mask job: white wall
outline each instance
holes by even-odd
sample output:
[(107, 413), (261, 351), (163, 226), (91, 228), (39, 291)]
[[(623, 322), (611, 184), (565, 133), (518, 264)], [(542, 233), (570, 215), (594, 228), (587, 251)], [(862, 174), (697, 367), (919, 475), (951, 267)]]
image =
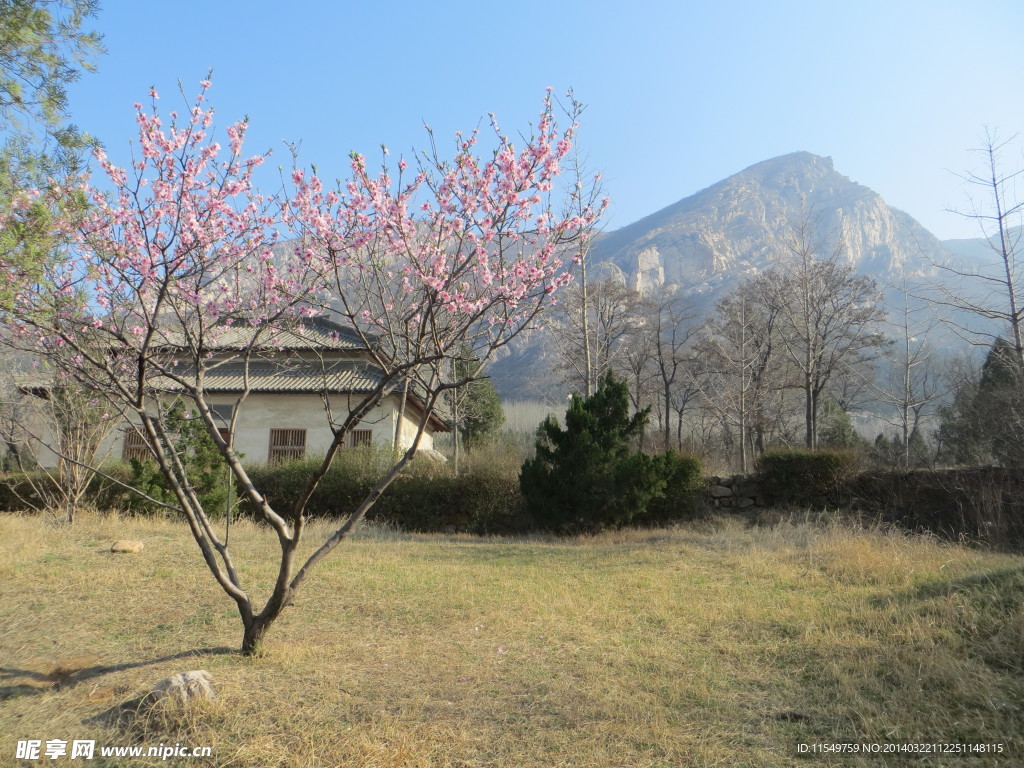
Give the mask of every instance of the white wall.
[[(235, 434), (235, 449), (244, 455), (244, 463), (260, 463), (268, 460), (271, 429), (306, 429), (306, 457), (313, 458), (323, 455), (333, 438), (323, 400), (319, 395), (287, 394), (250, 394), (239, 408)], [(399, 395), (391, 395), (363, 419), (358, 428), (371, 430), (373, 443), (379, 445), (392, 445), (398, 416)], [(118, 461), (123, 456), (123, 431), (115, 428), (102, 454)], [(407, 448), (414, 438), (417, 424), (411, 411), (405, 415), (399, 440), (402, 447)], [(336, 420), (342, 420), (347, 414), (350, 403), (346, 396), (334, 396), (330, 402)], [(56, 456), (40, 444), (36, 448), (40, 464), (49, 467), (57, 466)], [(229, 396), (210, 395), (210, 405), (233, 405), (237, 401)], [(419, 449), (424, 450), (433, 449), (432, 430), (428, 427), (420, 442)]]
[[(322, 456), (333, 438), (323, 400), (317, 395), (252, 394), (240, 405), (235, 432), (235, 448), (244, 454), (245, 462), (267, 462), (271, 429), (306, 429), (306, 457)], [(397, 397), (391, 396), (363, 419), (358, 428), (371, 430), (374, 444), (390, 445), (393, 441), (397, 416)], [(350, 404), (348, 398), (335, 395), (330, 402), (336, 420), (344, 419)], [(415, 433), (415, 428), (406, 417), (399, 437), (403, 448), (409, 446)], [(233, 404), (233, 400), (227, 397), (210, 396), (210, 404)], [(420, 449), (433, 448), (432, 436), (427, 432), (421, 441)]]

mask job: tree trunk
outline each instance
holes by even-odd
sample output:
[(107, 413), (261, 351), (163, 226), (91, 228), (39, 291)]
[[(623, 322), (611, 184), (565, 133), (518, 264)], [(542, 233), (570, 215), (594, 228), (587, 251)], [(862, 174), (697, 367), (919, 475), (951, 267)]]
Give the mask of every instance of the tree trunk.
[(741, 376), (740, 400), (739, 417), (739, 427), (740, 467), (740, 472), (747, 475), (748, 467), (747, 452), (746, 448), (747, 442), (747, 422), (745, 390), (742, 381), (742, 373)]
[(804, 387), (805, 399), (805, 441), (807, 449), (812, 450), (816, 447), (815, 442), (815, 428), (814, 430), (815, 411), (813, 399), (813, 390), (809, 373), (805, 375)]
[(580, 256), (580, 275), (582, 302), (582, 310), (581, 323), (583, 339), (584, 368), (585, 376), (585, 395), (588, 397), (594, 394), (596, 383), (593, 368), (591, 347), (589, 333), (589, 298), (587, 276), (586, 250), (582, 250)]
[(249, 656), (258, 655), (262, 648), (262, 641), (267, 631), (281, 611), (278, 611), (268, 615), (261, 614), (244, 623), (244, 630), (243, 639), (240, 651), (242, 655)]

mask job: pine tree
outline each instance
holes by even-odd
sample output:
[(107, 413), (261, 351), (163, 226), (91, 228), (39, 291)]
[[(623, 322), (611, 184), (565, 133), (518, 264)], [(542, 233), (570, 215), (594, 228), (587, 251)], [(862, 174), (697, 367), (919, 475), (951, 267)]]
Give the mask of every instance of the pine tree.
[(940, 412), (939, 438), (946, 458), (958, 464), (978, 464), (995, 463), (1009, 467), (1024, 465), (1024, 385), (1015, 346), (999, 337), (993, 344), (984, 362), (978, 382), (965, 382), (956, 393), (952, 404)]
[(649, 417), (649, 408), (630, 416), (628, 386), (608, 374), (594, 394), (584, 398), (574, 394), (565, 416), (566, 426), (563, 430), (557, 419), (549, 416), (539, 427), (536, 445), (536, 456), (523, 464), (520, 476), (521, 489), (530, 509), (542, 525), (564, 532), (586, 532), (624, 525), (645, 510), (648, 502), (664, 492), (665, 482), (662, 461), (633, 450), (632, 444), (642, 431)]
[(831, 394), (827, 394), (822, 398), (818, 432), (821, 447), (846, 449), (866, 447), (867, 441), (857, 433), (850, 418), (849, 414), (837, 400)]
[[(500, 397), (490, 378), (475, 378), (457, 391), (460, 418), (457, 427), (466, 444), (471, 445), (485, 441), (496, 433), (504, 423), (505, 419)], [(467, 359), (456, 362), (457, 376), (469, 376), (473, 369), (480, 364), (475, 360)]]

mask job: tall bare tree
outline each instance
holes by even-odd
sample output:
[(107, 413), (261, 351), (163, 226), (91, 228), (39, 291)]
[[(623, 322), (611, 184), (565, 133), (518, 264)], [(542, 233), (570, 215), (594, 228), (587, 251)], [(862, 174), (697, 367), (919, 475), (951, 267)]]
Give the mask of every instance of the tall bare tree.
[(754, 280), (744, 283), (719, 302), (702, 343), (706, 373), (705, 400), (719, 413), (724, 423), (737, 432), (740, 470), (749, 471), (750, 455), (764, 452), (767, 432), (771, 419), (767, 412), (770, 393), (783, 385), (779, 378), (784, 361), (780, 359), (776, 326), (781, 310), (774, 304), (763, 301), (769, 289)]
[(548, 329), (563, 377), (568, 384), (581, 393), (596, 391), (597, 384), (610, 372), (619, 372), (626, 369), (627, 340), (632, 338), (638, 323), (637, 311), (640, 296), (628, 287), (623, 276), (612, 268), (607, 269), (602, 279), (595, 280), (595, 270), (591, 264), (589, 282), (575, 281), (567, 287), (553, 313)]
[(983, 159), (980, 170), (966, 172), (960, 176), (978, 194), (969, 196), (968, 209), (950, 211), (975, 222), (991, 253), (987, 260), (973, 267), (944, 264), (934, 264), (953, 281), (933, 283), (931, 299), (940, 307), (955, 310), (957, 315), (968, 315), (964, 322), (948, 316), (949, 323), (975, 343), (989, 348), (998, 336), (1008, 336), (1019, 368), (1024, 376), (1024, 297), (1020, 292), (1020, 271), (1024, 254), (1024, 201), (1015, 190), (1024, 168), (1007, 164), (1003, 157), (1014, 146), (1015, 136), (1003, 141), (994, 130), (986, 129), (979, 147), (974, 150)]
[(900, 461), (905, 468), (912, 465), (912, 447), (921, 435), (926, 418), (932, 413), (948, 390), (938, 369), (934, 346), (929, 342), (939, 323), (927, 307), (913, 304), (914, 299), (905, 272), (898, 287), (903, 300), (887, 324), (893, 343), (884, 354), (887, 367), (886, 375), (873, 386), (878, 399), (892, 409), (891, 415), (885, 417), (886, 421), (898, 430), (900, 441)]
[[(599, 371), (600, 364), (592, 347), (591, 324), (591, 309), (592, 305), (591, 290), (590, 242), (587, 238), (578, 244), (575, 259), (578, 271), (574, 297), (579, 308), (578, 323), (578, 350), (574, 358), (576, 362), (573, 366), (582, 380), (581, 392), (588, 397), (595, 393), (599, 384), (607, 373), (607, 370)], [(572, 170), (576, 178), (582, 179), (586, 175), (585, 163), (577, 146), (572, 153)], [(580, 197), (575, 197), (568, 202), (571, 208), (566, 212), (568, 216), (579, 216), (585, 213)], [(602, 190), (601, 177), (599, 173), (593, 177), (590, 193), (591, 199), (598, 199)]]
[(693, 379), (688, 375), (693, 366), (693, 360), (689, 348), (697, 332), (697, 314), (690, 306), (677, 287), (664, 286), (643, 299), (642, 307), (645, 335), (648, 340), (646, 346), (650, 352), (655, 381), (659, 391), (659, 412), (661, 420), (663, 448), (668, 449), (672, 440), (671, 417), (675, 411), (674, 404), (683, 406), (678, 413), (679, 419), (692, 402)]
[(873, 278), (856, 274), (852, 265), (846, 260), (844, 241), (833, 232), (821, 234), (820, 217), (812, 208), (805, 208), (798, 217), (790, 221), (779, 268), (766, 272), (758, 283), (763, 303), (777, 312), (780, 346), (800, 376), (804, 399), (805, 445), (811, 449), (817, 448), (817, 421), (819, 400), (826, 389), (842, 375), (872, 360), (886, 341), (877, 328), (885, 316), (882, 292)]
[[(656, 374), (653, 363), (654, 353), (651, 335), (645, 325), (644, 304), (641, 298), (637, 297), (633, 330), (628, 335), (623, 344), (623, 352), (617, 366), (617, 374), (627, 385), (631, 407), (635, 413), (651, 407), (656, 393)], [(639, 431), (639, 443), (642, 451), (645, 446), (647, 421)], [(658, 417), (662, 418), (659, 408)]]

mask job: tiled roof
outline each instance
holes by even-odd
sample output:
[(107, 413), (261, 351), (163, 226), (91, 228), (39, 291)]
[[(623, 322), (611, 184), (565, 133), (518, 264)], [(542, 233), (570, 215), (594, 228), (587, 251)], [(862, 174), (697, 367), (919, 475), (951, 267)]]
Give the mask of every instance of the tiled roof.
[[(311, 318), (303, 323), (302, 327), (270, 331), (245, 325), (218, 329), (214, 335), (213, 349), (228, 350), (244, 349), (252, 345), (255, 337), (255, 347), (263, 349), (294, 350), (314, 349), (319, 350), (365, 350), (366, 346), (354, 330), (322, 318)], [(180, 333), (168, 332), (162, 338), (164, 348), (171, 348), (188, 346)], [(254, 336), (259, 332), (259, 338)]]
[[(370, 392), (381, 382), (381, 370), (366, 363), (350, 361), (289, 360), (278, 363), (268, 362), (251, 363), (248, 367), (248, 383), (251, 392), (331, 393), (348, 392)], [(240, 392), (244, 388), (246, 368), (242, 363), (230, 362), (222, 365), (215, 365), (204, 373), (205, 390), (209, 392)]]

